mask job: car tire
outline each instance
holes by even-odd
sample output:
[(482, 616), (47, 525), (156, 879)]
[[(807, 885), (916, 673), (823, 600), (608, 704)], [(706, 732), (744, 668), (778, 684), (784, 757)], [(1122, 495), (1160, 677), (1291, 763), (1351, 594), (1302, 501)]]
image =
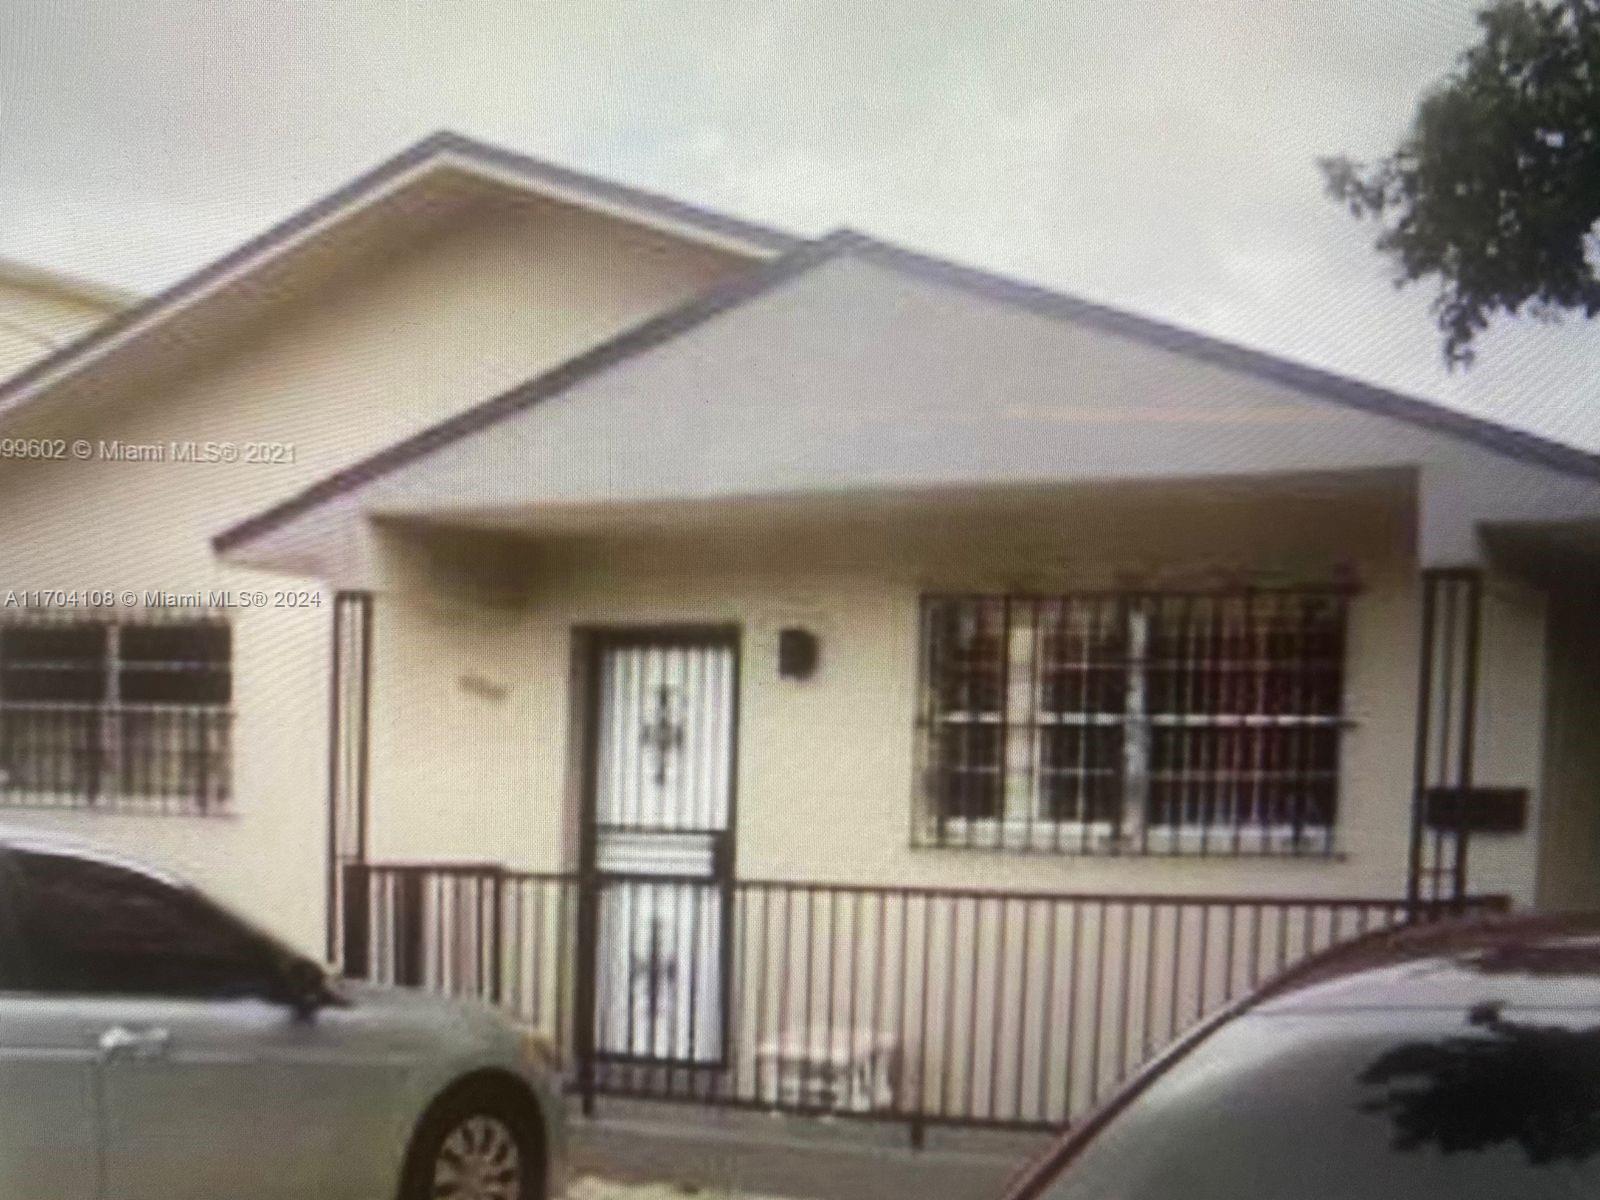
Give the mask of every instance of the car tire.
[(541, 1128), (535, 1103), (508, 1086), (490, 1081), (464, 1085), (440, 1098), (421, 1121), (408, 1154), (398, 1200), (544, 1200), (544, 1155)]

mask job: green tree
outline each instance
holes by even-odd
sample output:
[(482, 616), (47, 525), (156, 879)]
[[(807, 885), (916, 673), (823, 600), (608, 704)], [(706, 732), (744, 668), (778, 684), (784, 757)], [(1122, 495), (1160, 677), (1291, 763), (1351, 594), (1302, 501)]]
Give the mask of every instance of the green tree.
[(1434, 307), (1448, 365), (1470, 365), (1473, 339), (1499, 313), (1554, 317), (1564, 312), (1600, 314), (1600, 0), (1501, 0), (1477, 14), (1482, 38), (1462, 55), (1455, 70), (1421, 100), (1412, 127), (1392, 155), (1371, 164), (1340, 157), (1319, 160), (1330, 192), (1358, 218), (1374, 219), (1384, 226), (1374, 245), (1398, 264), (1398, 285), (1437, 275), (1440, 288)]

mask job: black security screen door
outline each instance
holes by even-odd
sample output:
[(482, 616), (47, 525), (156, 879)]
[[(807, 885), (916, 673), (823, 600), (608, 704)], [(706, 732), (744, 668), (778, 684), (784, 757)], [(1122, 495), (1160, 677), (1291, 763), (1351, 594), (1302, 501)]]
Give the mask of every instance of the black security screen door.
[(594, 1052), (600, 1058), (710, 1066), (723, 1060), (728, 981), (726, 923), (730, 907), (737, 675), (736, 637), (730, 631), (600, 634), (592, 656), (592, 728), (589, 740), (590, 828), (586, 840), (593, 924)]

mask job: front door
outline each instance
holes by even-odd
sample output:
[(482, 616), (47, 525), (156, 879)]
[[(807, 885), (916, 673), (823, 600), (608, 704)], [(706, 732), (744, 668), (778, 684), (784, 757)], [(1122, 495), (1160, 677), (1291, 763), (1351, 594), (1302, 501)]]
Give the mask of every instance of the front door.
[(602, 634), (595, 643), (589, 858), (595, 892), (594, 1019), (595, 1051), (602, 1058), (712, 1066), (722, 1060), (727, 977), (726, 920), (730, 905), (737, 692), (737, 633), (731, 630)]

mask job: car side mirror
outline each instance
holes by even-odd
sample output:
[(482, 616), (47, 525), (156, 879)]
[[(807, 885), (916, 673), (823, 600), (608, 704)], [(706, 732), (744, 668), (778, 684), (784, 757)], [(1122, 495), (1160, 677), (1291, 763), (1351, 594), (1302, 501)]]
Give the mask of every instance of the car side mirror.
[(301, 1018), (308, 1018), (327, 1003), (330, 997), (326, 976), (322, 967), (308, 958), (294, 957), (283, 966), (279, 981), (279, 998)]

